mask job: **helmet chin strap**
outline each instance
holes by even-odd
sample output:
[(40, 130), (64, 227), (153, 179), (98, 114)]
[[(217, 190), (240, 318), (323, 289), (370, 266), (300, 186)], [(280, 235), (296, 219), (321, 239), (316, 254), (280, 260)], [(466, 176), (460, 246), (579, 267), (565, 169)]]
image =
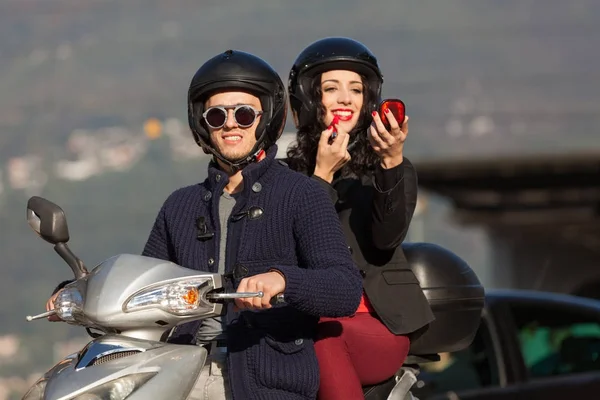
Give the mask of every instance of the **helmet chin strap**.
[(233, 173), (235, 173), (241, 170), (251, 163), (257, 162), (264, 152), (265, 152), (261, 146), (254, 152), (252, 152), (245, 157), (240, 160), (236, 161), (232, 161), (226, 158), (219, 153), (214, 149), (210, 148), (210, 151), (216, 159), (220, 160), (221, 162), (229, 167)]

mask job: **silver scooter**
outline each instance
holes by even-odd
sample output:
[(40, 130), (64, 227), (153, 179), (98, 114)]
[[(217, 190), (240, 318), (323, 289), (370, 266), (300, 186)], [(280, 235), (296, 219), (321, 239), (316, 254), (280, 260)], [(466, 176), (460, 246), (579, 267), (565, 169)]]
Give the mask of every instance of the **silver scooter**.
[[(236, 298), (263, 297), (263, 292), (225, 293), (222, 275), (197, 272), (166, 261), (137, 255), (121, 254), (105, 260), (89, 272), (81, 260), (74, 255), (67, 245), (69, 235), (65, 214), (59, 206), (43, 198), (34, 196), (27, 203), (27, 219), (30, 226), (41, 238), (54, 245), (54, 249), (72, 269), (76, 279), (62, 289), (54, 302), (54, 310), (26, 318), (31, 321), (46, 318), (55, 314), (66, 323), (82, 326), (95, 338), (80, 351), (63, 359), (42, 376), (24, 396), (22, 400), (124, 400), (155, 399), (185, 400), (189, 398), (208, 356), (207, 347), (166, 343), (166, 339), (173, 328), (182, 323), (214, 317), (222, 314), (225, 302)], [(472, 269), (461, 258), (438, 246), (427, 244), (403, 245), (411, 268), (416, 274), (436, 316), (427, 332), (411, 343), (411, 353), (398, 373), (384, 382), (363, 388), (366, 400), (403, 400), (416, 399), (411, 392), (416, 383), (420, 364), (439, 360), (438, 353), (458, 351), (470, 345), (479, 324), (484, 301), (484, 291)], [(285, 303), (283, 293), (272, 299), (272, 304)]]
[[(200, 346), (171, 344), (164, 342), (172, 328), (181, 323), (219, 316), (223, 309), (223, 302), (237, 298), (262, 297), (263, 292), (224, 293), (222, 276), (188, 269), (167, 261), (137, 255), (123, 254), (107, 259), (88, 272), (82, 261), (73, 254), (67, 245), (69, 234), (65, 214), (59, 206), (43, 198), (35, 196), (29, 199), (27, 206), (27, 219), (30, 226), (41, 238), (54, 245), (54, 249), (72, 269), (76, 279), (61, 290), (54, 303), (55, 309), (26, 319), (30, 321), (46, 318), (54, 314), (67, 323), (85, 327), (91, 335), (93, 330), (102, 332), (81, 350), (63, 359), (42, 376), (24, 396), (22, 400), (91, 400), (186, 399), (195, 385), (208, 355), (207, 348)], [(281, 294), (277, 301), (283, 302)]]

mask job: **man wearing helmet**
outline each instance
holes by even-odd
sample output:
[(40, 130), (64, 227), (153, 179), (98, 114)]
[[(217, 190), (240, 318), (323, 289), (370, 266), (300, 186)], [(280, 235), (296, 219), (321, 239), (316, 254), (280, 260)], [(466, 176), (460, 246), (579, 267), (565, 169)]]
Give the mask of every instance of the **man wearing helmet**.
[(377, 58), (364, 44), (346, 37), (328, 37), (310, 44), (299, 54), (290, 71), (288, 89), (297, 129), (297, 140), (287, 153), (290, 168), (311, 176), (327, 190), (336, 208), (355, 262), (364, 278), (364, 296), (353, 317), (321, 320), (316, 348), (321, 374), (320, 398), (328, 400), (342, 399), (347, 400), (363, 398), (362, 386), (381, 383), (394, 375), (401, 366), (408, 353), (411, 338), (424, 331), (434, 317), (417, 279), (410, 269), (400, 245), (405, 237), (416, 205), (417, 179), (413, 165), (404, 157), (403, 146), (408, 134), (408, 116), (401, 122), (388, 113), (389, 128), (385, 127), (378, 112), (383, 81)]
[[(188, 114), (190, 127), (197, 144), (214, 157), (208, 167), (208, 176), (204, 182), (176, 190), (165, 201), (159, 212), (144, 248), (143, 255), (168, 260), (188, 268), (222, 274), (228, 290), (240, 292), (263, 291), (265, 297), (239, 299), (229, 305), (221, 320), (188, 323), (177, 327), (168, 340), (173, 343), (210, 344), (211, 356), (192, 393), (192, 398), (270, 400), (315, 399), (319, 384), (319, 371), (314, 349), (314, 335), (319, 318), (323, 316), (342, 316), (352, 314), (360, 302), (362, 281), (346, 245), (340, 223), (326, 193), (317, 182), (289, 169), (285, 164), (275, 159), (277, 148), (275, 144), (284, 129), (287, 110), (287, 98), (281, 78), (265, 61), (248, 53), (230, 50), (209, 59), (194, 75), (188, 91)], [(281, 292), (285, 297), (285, 305), (272, 307), (269, 300)]]
[[(350, 315), (358, 306), (362, 289), (362, 281), (345, 243), (340, 223), (326, 193), (317, 182), (291, 170), (275, 159), (278, 140), (284, 128), (287, 110), (287, 99), (283, 84), (277, 73), (264, 61), (248, 53), (229, 50), (207, 61), (192, 78), (188, 94), (188, 115), (190, 127), (197, 144), (215, 157), (210, 164), (207, 178), (203, 183), (176, 190), (165, 202), (159, 213), (144, 250), (143, 255), (167, 259), (190, 268), (222, 273), (229, 277), (231, 288), (239, 292), (264, 291), (264, 298), (238, 299), (223, 317), (223, 330), (218, 320), (199, 326), (196, 322), (181, 326), (170, 336), (172, 342), (225, 344), (227, 353), (226, 384), (235, 399), (315, 399), (319, 383), (318, 366), (313, 347), (313, 337), (319, 317)], [(270, 299), (283, 292), (287, 306), (271, 308)]]

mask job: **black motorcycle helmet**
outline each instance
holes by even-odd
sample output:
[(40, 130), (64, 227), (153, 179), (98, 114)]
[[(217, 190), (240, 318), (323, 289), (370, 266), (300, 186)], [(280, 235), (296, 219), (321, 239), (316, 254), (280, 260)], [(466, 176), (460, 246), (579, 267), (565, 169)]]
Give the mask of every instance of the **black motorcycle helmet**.
[[(383, 81), (383, 76), (379, 67), (377, 59), (367, 47), (358, 41), (345, 37), (328, 37), (314, 42), (304, 49), (296, 59), (290, 72), (288, 82), (288, 89), (291, 107), (293, 112), (297, 128), (308, 125), (316, 119), (317, 105), (311, 95), (311, 85), (315, 76), (327, 71), (340, 69), (353, 71), (365, 77), (369, 84), (371, 91), (369, 98), (371, 99), (370, 104), (365, 104), (366, 116), (370, 116), (371, 112), (377, 109), (380, 101)], [(372, 120), (363, 121), (361, 128), (366, 128)]]
[[(195, 74), (191, 81), (188, 93), (188, 121), (196, 143), (203, 148), (205, 152), (210, 153), (237, 171), (255, 160), (257, 154), (262, 150), (266, 150), (274, 144), (280, 137), (285, 126), (287, 114), (287, 101), (284, 84), (278, 74), (267, 62), (256, 56), (245, 52), (234, 50), (228, 50), (212, 58), (202, 65)], [(217, 151), (212, 144), (207, 126), (202, 116), (206, 99), (216, 92), (223, 89), (242, 90), (249, 91), (259, 98), (263, 109), (263, 113), (256, 130), (256, 138), (257, 142), (249, 154), (239, 159), (229, 160)]]

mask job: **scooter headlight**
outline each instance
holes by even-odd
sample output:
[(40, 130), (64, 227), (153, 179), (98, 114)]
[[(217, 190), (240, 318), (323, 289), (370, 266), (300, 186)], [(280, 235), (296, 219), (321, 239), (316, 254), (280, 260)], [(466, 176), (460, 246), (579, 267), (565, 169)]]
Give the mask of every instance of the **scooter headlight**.
[(201, 311), (211, 312), (215, 306), (202, 297), (204, 293), (214, 288), (212, 277), (188, 277), (186, 278), (151, 286), (145, 288), (132, 295), (124, 304), (123, 309), (124, 312), (132, 312), (152, 308), (158, 308), (172, 314), (183, 316), (191, 314), (196, 314)]
[(148, 373), (141, 373), (128, 375), (106, 383), (87, 391), (84, 393), (72, 398), (72, 400), (122, 400), (126, 399), (140, 387), (150, 380), (154, 376), (156, 375), (156, 372), (150, 372)]

